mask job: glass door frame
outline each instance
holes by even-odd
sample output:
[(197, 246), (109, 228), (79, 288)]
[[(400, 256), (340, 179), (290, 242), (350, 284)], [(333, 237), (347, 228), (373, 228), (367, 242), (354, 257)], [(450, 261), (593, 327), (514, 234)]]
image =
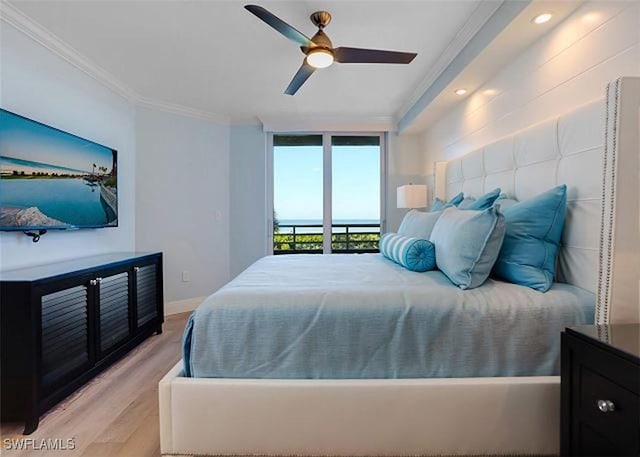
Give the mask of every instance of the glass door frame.
[(265, 191), (266, 199), (267, 241), (267, 255), (273, 255), (274, 197), (274, 170), (273, 166), (274, 142), (274, 135), (322, 135), (323, 161), (323, 254), (332, 253), (332, 150), (331, 137), (336, 136), (358, 136), (379, 137), (380, 151), (380, 234), (385, 233), (386, 225), (387, 190), (388, 133), (384, 132), (347, 132), (325, 131), (320, 132), (308, 131), (297, 131), (295, 132), (267, 132), (266, 153), (266, 187)]

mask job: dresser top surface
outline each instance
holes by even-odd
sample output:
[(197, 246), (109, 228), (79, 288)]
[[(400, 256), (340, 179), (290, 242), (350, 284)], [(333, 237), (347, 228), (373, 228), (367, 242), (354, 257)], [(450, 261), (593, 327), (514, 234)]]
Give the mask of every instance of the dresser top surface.
[(588, 325), (571, 327), (566, 330), (582, 335), (600, 342), (640, 359), (640, 325), (636, 324), (617, 324), (615, 325)]
[(0, 271), (0, 280), (14, 282), (27, 282), (36, 281), (52, 277), (69, 274), (78, 271), (82, 271), (136, 259), (158, 254), (158, 252), (117, 252), (60, 261), (58, 262), (32, 266), (12, 270)]

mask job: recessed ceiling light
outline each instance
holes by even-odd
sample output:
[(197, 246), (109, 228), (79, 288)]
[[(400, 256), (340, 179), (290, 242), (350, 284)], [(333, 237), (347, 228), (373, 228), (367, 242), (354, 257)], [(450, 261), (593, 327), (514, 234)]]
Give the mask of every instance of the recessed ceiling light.
[(466, 94), (467, 92), (467, 90), (463, 88), (462, 88), (455, 91), (455, 94), (461, 96)]
[(547, 22), (551, 19), (553, 15), (550, 13), (542, 13), (535, 17), (532, 21), (534, 23), (539, 25)]

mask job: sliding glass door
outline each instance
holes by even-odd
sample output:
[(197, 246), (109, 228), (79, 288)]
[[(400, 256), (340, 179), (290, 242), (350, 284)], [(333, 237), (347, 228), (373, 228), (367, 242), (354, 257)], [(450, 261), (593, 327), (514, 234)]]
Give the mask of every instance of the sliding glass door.
[(381, 193), (381, 163), (380, 136), (331, 136), (331, 250), (338, 253), (377, 252), (380, 235)]
[(273, 250), (274, 254), (287, 253), (323, 253), (323, 139), (322, 135), (273, 135)]
[(379, 239), (384, 220), (384, 199), (385, 161), (384, 136), (380, 134), (371, 135), (322, 133), (305, 135), (288, 135), (275, 134), (269, 137), (272, 143), (270, 159), (271, 178), (269, 189), (273, 218), (269, 236), (272, 241), (274, 254), (318, 253), (346, 253), (377, 252)]

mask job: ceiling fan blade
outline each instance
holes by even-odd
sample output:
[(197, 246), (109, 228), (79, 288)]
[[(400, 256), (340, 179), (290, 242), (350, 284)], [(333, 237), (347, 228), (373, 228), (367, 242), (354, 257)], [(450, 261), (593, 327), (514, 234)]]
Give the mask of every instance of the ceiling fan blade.
[(315, 68), (308, 64), (305, 59), (302, 65), (294, 76), (292, 80), (286, 89), (284, 93), (288, 95), (294, 95), (299, 89), (313, 73), (315, 70)]
[(380, 50), (345, 47), (338, 47), (333, 50), (335, 61), (342, 63), (376, 63), (399, 64), (408, 64), (418, 55), (415, 53)]
[(311, 39), (270, 12), (261, 6), (253, 5), (245, 5), (245, 9), (247, 10), (272, 27), (286, 37), (304, 47), (314, 47), (315, 45)]

